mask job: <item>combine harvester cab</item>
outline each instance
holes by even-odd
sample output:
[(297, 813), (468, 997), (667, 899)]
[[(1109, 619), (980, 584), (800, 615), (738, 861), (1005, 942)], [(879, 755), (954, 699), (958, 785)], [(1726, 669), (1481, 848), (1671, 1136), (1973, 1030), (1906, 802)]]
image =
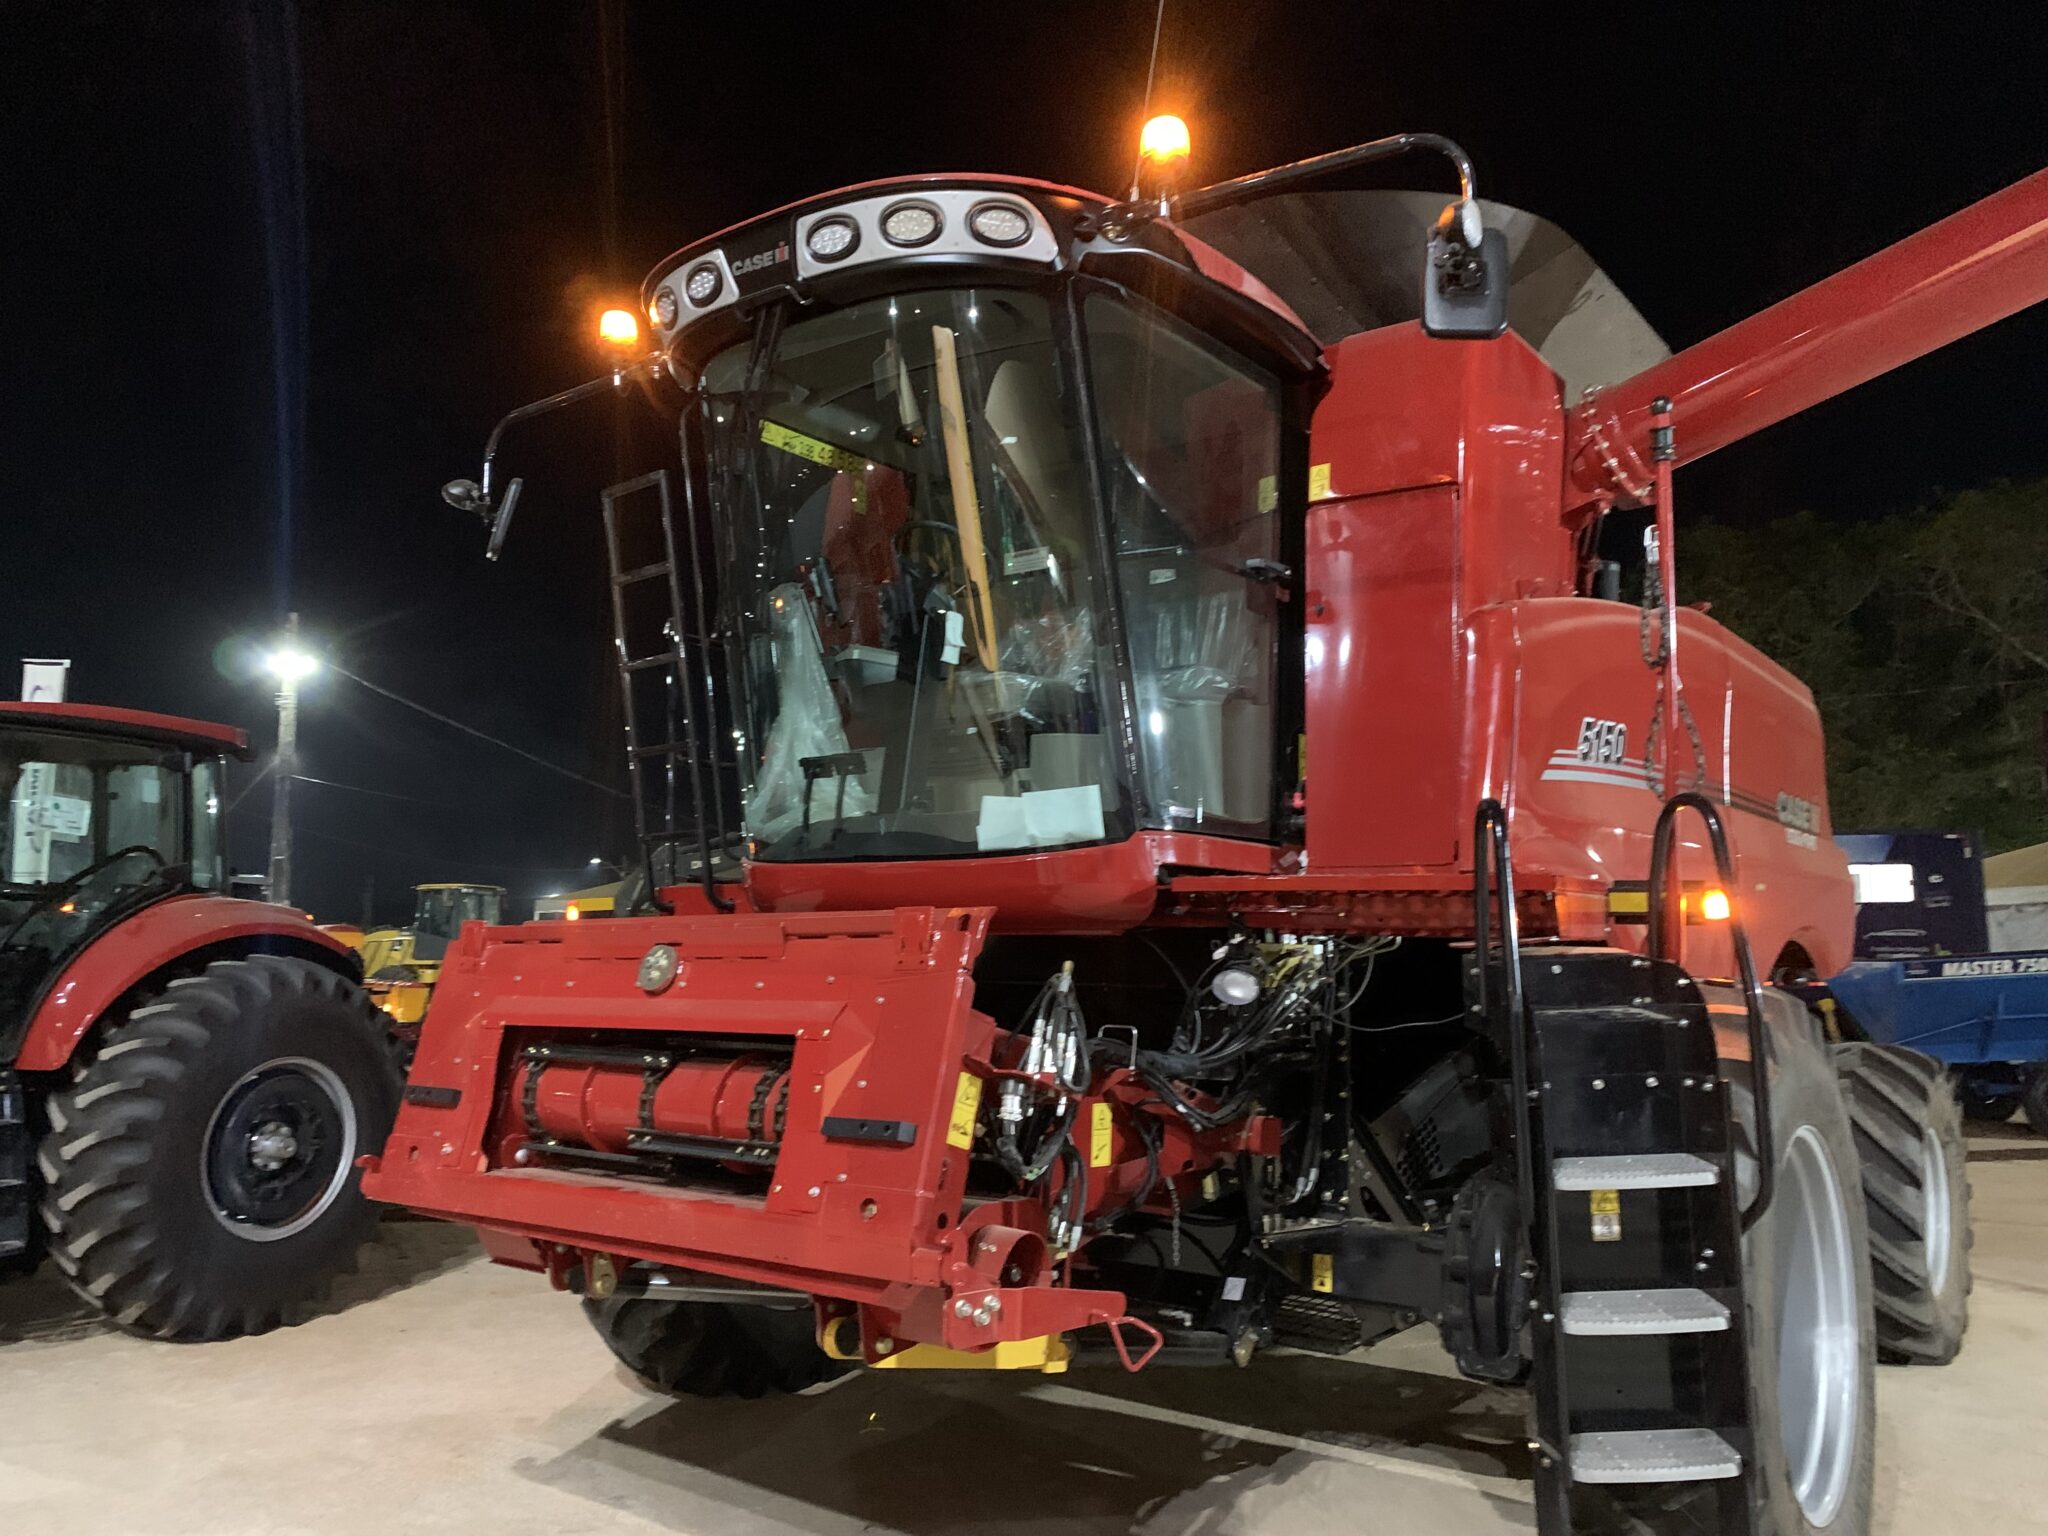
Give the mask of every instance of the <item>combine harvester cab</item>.
[[(992, 175), (903, 178), (812, 198), (688, 246), (651, 273), (642, 295), (656, 350), (505, 419), (478, 478), (443, 492), (505, 541), (522, 482), (492, 485), (503, 430), (532, 414), (631, 387), (677, 419), (678, 462), (603, 493), (629, 756), (659, 913), (466, 931), (451, 949), (395, 1132), (366, 1183), (375, 1196), (478, 1226), (493, 1254), (579, 1294), (608, 1346), (659, 1389), (704, 1395), (798, 1389), (850, 1368), (1248, 1365), (1274, 1344), (1339, 1352), (1427, 1323), (1470, 1376), (1526, 1384), (1540, 1529), (1559, 1536), (1619, 1495), (1652, 1530), (1860, 1533), (1870, 1526), (1876, 1346), (1954, 1352), (1968, 1270), (1961, 1211), (1906, 1255), (1915, 1308), (1874, 1318), (1856, 1131), (1815, 1017), (1775, 980), (1830, 972), (1849, 958), (1850, 882), (1828, 828), (1818, 717), (1801, 685), (1676, 597), (1673, 467), (2032, 301), (2048, 289), (2048, 177), (2036, 177), (1699, 346), (1672, 357), (1581, 254), (1536, 220), (1483, 204), (1455, 144), (1413, 134), (1190, 192), (1175, 189), (1187, 142), (1162, 129), (1129, 200)], [(1321, 204), (1302, 190), (1330, 172), (1418, 152), (1451, 161), (1457, 197)], [(1631, 602), (1596, 553), (1603, 520), (1642, 506), (1657, 532)], [(1915, 1161), (1905, 1191), (1926, 1231), (1945, 1190)]]

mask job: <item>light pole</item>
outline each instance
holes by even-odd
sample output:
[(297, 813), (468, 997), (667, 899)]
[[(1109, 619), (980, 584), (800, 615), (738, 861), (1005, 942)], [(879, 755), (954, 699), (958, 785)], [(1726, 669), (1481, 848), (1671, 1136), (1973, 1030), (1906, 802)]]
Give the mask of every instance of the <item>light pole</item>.
[(623, 868), (599, 857), (594, 856), (589, 859), (586, 867), (598, 867), (624, 878), (624, 872)]
[(290, 789), (296, 770), (296, 735), (299, 682), (319, 670), (319, 661), (299, 646), (297, 613), (288, 614), (283, 637), (264, 659), (265, 670), (278, 681), (278, 746), (274, 768), (273, 803), (269, 861), (268, 899), (276, 903), (289, 905), (291, 852)]

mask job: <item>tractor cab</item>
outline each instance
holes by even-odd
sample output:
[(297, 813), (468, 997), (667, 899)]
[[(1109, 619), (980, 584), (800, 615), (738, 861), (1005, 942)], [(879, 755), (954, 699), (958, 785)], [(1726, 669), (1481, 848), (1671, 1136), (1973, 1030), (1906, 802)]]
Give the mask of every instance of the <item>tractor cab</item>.
[(499, 886), (459, 883), (433, 883), (414, 886), (415, 912), (408, 928), (375, 930), (366, 935), (362, 943), (364, 974), (370, 982), (433, 981), (448, 948), (467, 921), (495, 924), (502, 920), (505, 891)]
[(226, 891), (221, 799), (226, 756), (247, 757), (246, 735), (237, 729), (182, 718), (82, 704), (25, 702), (0, 705), (0, 1059), (7, 1058), (32, 1005), (58, 971), (102, 931), (156, 901), (194, 891)]

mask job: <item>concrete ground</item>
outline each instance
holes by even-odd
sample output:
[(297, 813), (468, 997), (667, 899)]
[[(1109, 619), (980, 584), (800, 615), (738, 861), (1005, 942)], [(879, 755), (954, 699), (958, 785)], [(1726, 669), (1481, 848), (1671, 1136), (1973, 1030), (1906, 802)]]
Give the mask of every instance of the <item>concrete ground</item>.
[[(47, 1275), (0, 1287), (0, 1528), (139, 1536), (388, 1536), (396, 1530), (519, 1536), (903, 1533), (1321, 1533), (1467, 1536), (1533, 1529), (1518, 1395), (1460, 1380), (1422, 1330), (1352, 1361), (1279, 1356), (1248, 1372), (1071, 1373), (1061, 1378), (870, 1373), (806, 1398), (714, 1405), (652, 1397), (616, 1368), (569, 1301), (531, 1276), (486, 1265), (464, 1231), (392, 1220), (338, 1311), (269, 1337), (195, 1348), (135, 1341), (92, 1322)], [(2019, 1131), (1972, 1141), (1977, 1279), (1968, 1345), (1952, 1367), (1881, 1370), (1877, 1530), (1892, 1536), (1965, 1530), (2048, 1531), (2048, 1141)]]

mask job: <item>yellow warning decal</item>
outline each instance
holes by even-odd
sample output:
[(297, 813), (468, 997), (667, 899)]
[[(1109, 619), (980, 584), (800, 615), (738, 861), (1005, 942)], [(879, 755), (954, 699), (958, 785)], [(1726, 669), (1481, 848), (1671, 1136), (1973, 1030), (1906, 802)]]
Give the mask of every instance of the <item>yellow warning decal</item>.
[(772, 421), (763, 421), (760, 430), (760, 439), (765, 444), (798, 457), (841, 471), (857, 473), (869, 467), (871, 461)]
[(1591, 1223), (1591, 1240), (1595, 1242), (1619, 1242), (1622, 1236), (1619, 1191), (1612, 1189), (1590, 1191), (1589, 1204)]
[(1334, 1288), (1334, 1263), (1332, 1255), (1325, 1253), (1312, 1254), (1312, 1290), (1322, 1293), (1332, 1293)]
[(1111, 1107), (1107, 1101), (1098, 1101), (1092, 1106), (1091, 1127), (1090, 1167), (1101, 1168), (1110, 1166), (1113, 1156), (1113, 1119)]
[[(1325, 463), (1310, 466), (1308, 496), (1311, 501), (1329, 498), (1332, 493), (1330, 484), (1331, 464)], [(1279, 500), (1277, 476), (1268, 475), (1260, 478), (1257, 488), (1257, 510), (1261, 513), (1270, 513), (1277, 509)]]
[(959, 1078), (946, 1138), (949, 1145), (961, 1148), (972, 1147), (982, 1088), (981, 1079), (963, 1070)]

